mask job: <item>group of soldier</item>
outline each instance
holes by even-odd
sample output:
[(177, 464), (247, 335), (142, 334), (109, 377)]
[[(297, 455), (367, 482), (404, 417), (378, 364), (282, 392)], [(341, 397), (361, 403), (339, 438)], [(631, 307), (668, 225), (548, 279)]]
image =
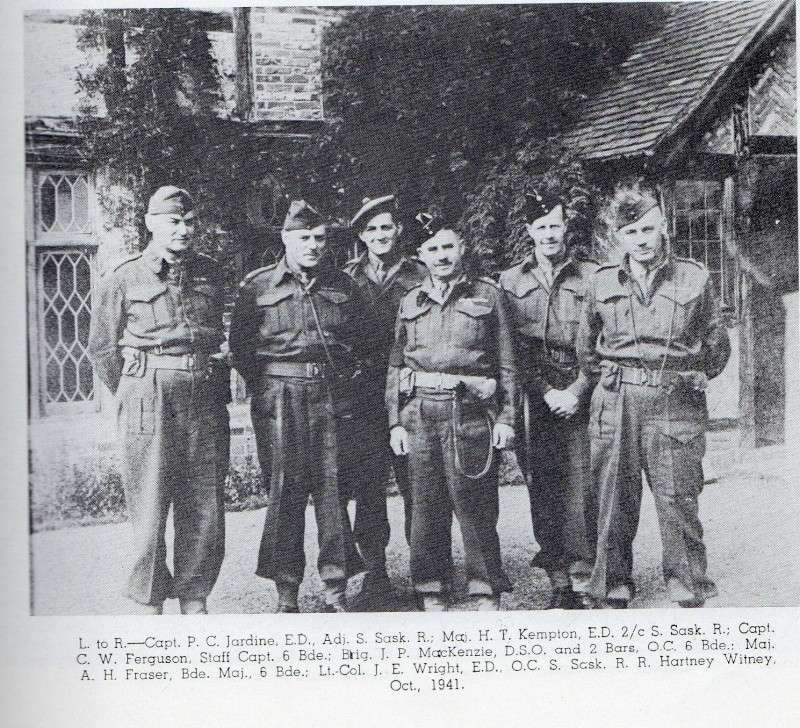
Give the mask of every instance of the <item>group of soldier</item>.
[[(533, 189), (524, 198), (529, 254), (495, 280), (477, 275), (455, 220), (432, 208), (402, 216), (393, 194), (365, 200), (350, 222), (365, 251), (342, 271), (332, 265), (324, 217), (304, 200), (291, 202), (281, 233), (285, 253), (278, 263), (249, 272), (240, 285), (226, 341), (223, 324), (224, 288), (220, 264), (194, 250), (195, 205), (188, 191), (168, 185), (151, 196), (145, 221), (152, 238), (142, 253), (124, 260), (102, 277), (94, 299), (90, 351), (98, 375), (114, 394), (123, 455), (123, 484), (134, 535), (127, 595), (149, 613), (161, 613), (166, 598), (178, 598), (182, 614), (203, 613), (222, 564), (225, 540), (224, 485), (229, 463), (230, 364), (246, 382), (258, 452), (269, 496), (256, 573), (276, 584), (279, 612), (296, 612), (305, 568), (305, 512), (312, 496), (319, 546), (317, 565), (328, 611), (392, 610), (399, 604), (385, 562), (390, 533), (385, 486), (392, 473), (402, 498), (414, 597), (419, 609), (444, 612), (454, 600), (451, 534), (454, 515), (462, 534), (467, 598), (473, 610), (496, 610), (511, 584), (503, 568), (499, 538), (498, 451), (513, 445), (527, 482), (537, 554), (532, 563), (546, 572), (552, 586), (549, 608), (627, 607), (634, 595), (632, 545), (638, 527), (643, 473), (653, 493), (663, 546), (663, 575), (671, 599), (682, 606), (700, 606), (717, 591), (706, 571), (706, 555), (698, 510), (706, 427), (705, 385), (724, 368), (731, 350), (709, 274), (701, 264), (672, 254), (663, 208), (653, 191), (623, 190), (609, 208), (621, 260), (605, 266), (581, 258), (566, 242), (568, 202), (544, 185)], [(174, 526), (173, 569), (167, 567), (165, 526), (172, 506)], [(365, 571), (360, 592), (347, 603), (347, 579)], [(353, 522), (347, 505), (355, 500)]]

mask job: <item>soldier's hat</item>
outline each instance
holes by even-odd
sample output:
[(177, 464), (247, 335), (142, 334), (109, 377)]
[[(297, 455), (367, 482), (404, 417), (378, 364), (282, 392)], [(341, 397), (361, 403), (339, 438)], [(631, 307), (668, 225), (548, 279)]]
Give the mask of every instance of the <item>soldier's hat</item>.
[(283, 224), (283, 231), (301, 230), (302, 229), (309, 230), (325, 223), (325, 220), (319, 212), (304, 200), (293, 200), (291, 202)]
[(544, 186), (532, 189), (525, 194), (525, 200), (524, 211), (526, 220), (529, 224), (533, 222), (537, 219), (546, 215), (559, 205), (563, 205), (563, 201), (560, 195)]
[(374, 198), (365, 197), (362, 201), (362, 205), (350, 222), (351, 227), (361, 226), (365, 225), (368, 221), (377, 215), (386, 212), (396, 213), (398, 209), (396, 197), (392, 194), (386, 195)]
[(427, 240), (443, 229), (456, 230), (459, 217), (458, 211), (452, 206), (439, 205), (434, 203), (419, 209), (409, 221), (409, 231), (415, 238), (418, 244)]
[(648, 192), (631, 193), (626, 195), (623, 199), (619, 201), (615, 209), (614, 220), (615, 229), (618, 230), (628, 225), (635, 223), (651, 210), (659, 205), (658, 201), (653, 195)]
[(169, 185), (159, 187), (156, 191), (150, 198), (148, 204), (147, 213), (152, 215), (165, 214), (173, 214), (186, 215), (194, 209), (194, 201), (190, 194), (185, 190), (176, 186)]

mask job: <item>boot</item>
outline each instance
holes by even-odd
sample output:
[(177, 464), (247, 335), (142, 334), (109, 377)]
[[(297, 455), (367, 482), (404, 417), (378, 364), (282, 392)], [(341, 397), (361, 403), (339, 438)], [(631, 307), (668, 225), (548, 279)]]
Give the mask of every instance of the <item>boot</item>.
[(565, 594), (571, 590), (571, 584), (566, 571), (559, 569), (552, 569), (547, 572), (551, 585), (551, 597), (546, 609), (564, 609)]
[(566, 589), (562, 591), (560, 604), (557, 608), (568, 610), (580, 610), (586, 608), (583, 599), (583, 595), (576, 592), (571, 589)]
[(391, 607), (396, 605), (397, 595), (388, 575), (385, 570), (368, 572), (363, 580), (361, 589), (353, 600), (352, 611), (391, 611)]
[(420, 593), (418, 596), (418, 604), (421, 611), (430, 612), (443, 612), (449, 610), (447, 599), (442, 594), (436, 593)]
[(206, 602), (205, 598), (180, 598), (179, 601), (181, 614), (186, 615), (208, 614)]
[(490, 594), (481, 594), (475, 596), (472, 600), (472, 606), (474, 611), (500, 611), (500, 595)]
[(697, 598), (693, 591), (690, 591), (678, 578), (670, 577), (667, 583), (667, 590), (671, 601), (679, 603), (682, 607), (686, 603), (692, 607)]
[(345, 598), (345, 594), (346, 582), (342, 580), (325, 581), (325, 606), (323, 611), (329, 613), (344, 613), (348, 611)]
[(298, 599), (299, 585), (288, 583), (277, 583), (278, 599), (277, 613), (299, 613)]
[(608, 593), (605, 600), (606, 606), (613, 609), (627, 609), (632, 597), (631, 589), (625, 584), (619, 584), (611, 589)]
[(137, 613), (143, 615), (163, 615), (163, 602), (156, 604), (149, 604), (147, 605), (137, 604)]

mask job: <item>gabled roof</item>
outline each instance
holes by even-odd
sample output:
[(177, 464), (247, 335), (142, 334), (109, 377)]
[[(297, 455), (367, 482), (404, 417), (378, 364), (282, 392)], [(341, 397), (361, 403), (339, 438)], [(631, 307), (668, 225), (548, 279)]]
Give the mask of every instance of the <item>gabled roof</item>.
[(608, 159), (653, 155), (659, 146), (677, 132), (710, 94), (738, 68), (738, 63), (761, 42), (778, 17), (785, 15), (793, 6), (793, 0), (727, 0), (719, 2), (681, 2), (674, 5), (660, 28), (648, 39), (636, 45), (615, 76), (597, 93), (587, 99), (577, 117), (578, 122), (565, 133), (563, 141), (585, 159)]

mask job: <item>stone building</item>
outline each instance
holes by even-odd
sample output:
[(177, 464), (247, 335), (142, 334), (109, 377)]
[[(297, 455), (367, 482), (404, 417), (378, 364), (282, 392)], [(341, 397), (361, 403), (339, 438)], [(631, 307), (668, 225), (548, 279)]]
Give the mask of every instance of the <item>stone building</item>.
[[(26, 244), (29, 360), (29, 407), (33, 471), (49, 478), (55, 463), (68, 464), (112, 448), (114, 440), (109, 393), (97, 381), (87, 355), (93, 281), (106, 267), (139, 245), (134, 231), (110, 217), (98, 196), (125, 195), (126, 190), (113, 188), (84, 159), (75, 123), (79, 106), (78, 71), (104, 60), (79, 48), (79, 11), (30, 11), (25, 17)], [(274, 260), (281, 250), (279, 208), (283, 193), (270, 168), (270, 147), (278, 139), (302, 144), (320, 125), (322, 118), (320, 51), (323, 28), (339, 16), (339, 12), (314, 7), (196, 10), (207, 31), (222, 82), (222, 104), (217, 113), (233, 134), (247, 135), (253, 151), (242, 198), (243, 244), (238, 254), (238, 268), (243, 272)], [(234, 379), (238, 402), (231, 408), (235, 450), (246, 452), (251, 449), (249, 419), (243, 406), (244, 388)], [(339, 257), (350, 255), (343, 246)]]

